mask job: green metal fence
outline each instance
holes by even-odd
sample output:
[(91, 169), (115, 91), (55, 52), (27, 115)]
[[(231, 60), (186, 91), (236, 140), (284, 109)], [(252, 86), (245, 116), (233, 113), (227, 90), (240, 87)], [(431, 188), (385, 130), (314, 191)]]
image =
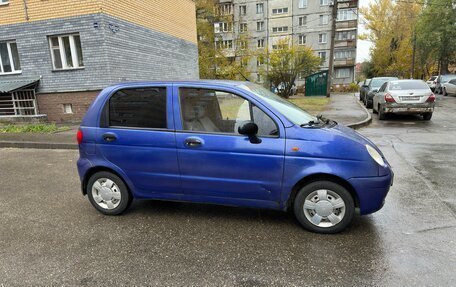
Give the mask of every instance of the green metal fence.
[(325, 96), (326, 94), (327, 87), (328, 71), (326, 70), (311, 75), (305, 78), (305, 96)]

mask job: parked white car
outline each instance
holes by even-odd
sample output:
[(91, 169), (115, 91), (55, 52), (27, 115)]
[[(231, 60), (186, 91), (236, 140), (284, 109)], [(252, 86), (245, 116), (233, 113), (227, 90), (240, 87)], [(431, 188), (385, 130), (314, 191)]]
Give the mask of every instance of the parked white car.
[(455, 78), (443, 84), (443, 90), (442, 92), (444, 96), (451, 94), (455, 95), (456, 93), (456, 78)]
[(403, 114), (417, 114), (422, 115), (424, 120), (431, 120), (434, 109), (435, 101), (435, 96), (425, 82), (421, 80), (398, 80), (394, 81), (390, 81), (383, 84), (373, 98), (373, 112), (378, 114), (379, 120), (384, 120), (388, 114), (394, 113)]
[(439, 76), (431, 76), (426, 82), (426, 84), (430, 87), (431, 91), (435, 92), (434, 91), (436, 86), (437, 81), (437, 77)]

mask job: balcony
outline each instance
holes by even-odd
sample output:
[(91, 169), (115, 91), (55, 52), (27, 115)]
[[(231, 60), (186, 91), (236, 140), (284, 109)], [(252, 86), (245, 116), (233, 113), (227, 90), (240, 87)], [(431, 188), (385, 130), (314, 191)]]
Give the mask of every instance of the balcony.
[(346, 21), (336, 21), (336, 31), (340, 29), (347, 29), (352, 28), (356, 29), (358, 24), (357, 21), (358, 20), (350, 20)]
[(334, 59), (334, 66), (337, 67), (350, 67), (355, 65), (355, 59), (353, 58), (348, 58), (344, 59)]
[(356, 48), (356, 40), (335, 40), (335, 48), (343, 48), (347, 47)]
[(338, 0), (338, 8), (342, 9), (349, 8), (358, 8), (358, 0)]

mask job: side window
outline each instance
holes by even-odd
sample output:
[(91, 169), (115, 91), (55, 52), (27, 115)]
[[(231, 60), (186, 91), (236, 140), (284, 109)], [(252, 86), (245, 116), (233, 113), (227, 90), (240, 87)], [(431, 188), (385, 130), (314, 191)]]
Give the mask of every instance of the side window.
[(117, 92), (109, 99), (109, 126), (148, 128), (167, 129), (166, 112), (166, 88), (157, 88), (147, 88), (125, 89)]
[(258, 136), (278, 136), (278, 131), (277, 126), (271, 118), (261, 110), (247, 100), (234, 94), (222, 91), (205, 89), (185, 88), (180, 88), (180, 101), (183, 124), (183, 129), (190, 131), (197, 131), (219, 133), (227, 133), (238, 134), (238, 127), (245, 121), (253, 121), (258, 125), (259, 129)]

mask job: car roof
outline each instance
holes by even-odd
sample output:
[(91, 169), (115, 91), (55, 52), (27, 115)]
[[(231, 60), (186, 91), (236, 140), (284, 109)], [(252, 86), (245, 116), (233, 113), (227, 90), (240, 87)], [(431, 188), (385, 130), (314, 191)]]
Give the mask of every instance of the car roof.
[(167, 85), (171, 84), (182, 85), (194, 85), (198, 84), (207, 85), (215, 85), (233, 87), (249, 83), (251, 82), (245, 81), (221, 80), (169, 80), (167, 81), (140, 81), (124, 82), (109, 86), (111, 88), (118, 89), (125, 88), (142, 86), (155, 85)]

